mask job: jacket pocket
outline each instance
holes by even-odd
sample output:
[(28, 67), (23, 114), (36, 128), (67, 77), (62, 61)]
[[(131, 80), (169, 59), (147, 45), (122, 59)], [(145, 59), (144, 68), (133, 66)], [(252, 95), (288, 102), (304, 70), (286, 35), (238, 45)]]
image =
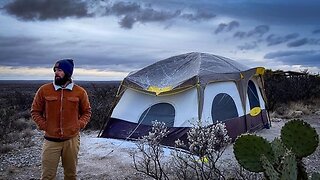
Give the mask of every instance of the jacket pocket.
[(72, 113), (76, 119), (77, 120), (78, 120), (79, 108), (79, 98), (77, 97), (67, 97), (67, 103), (66, 107), (68, 108), (69, 113)]
[(60, 106), (58, 101), (58, 97), (54, 96), (45, 96), (45, 117), (46, 121), (44, 130), (49, 134), (51, 135), (55, 135), (56, 132), (59, 127), (59, 122), (57, 122), (57, 120), (59, 117), (59, 108)]
[(58, 104), (58, 97), (52, 96), (46, 96), (45, 98), (45, 102), (46, 114), (45, 114), (47, 118), (51, 116), (56, 116), (57, 108), (59, 107)]

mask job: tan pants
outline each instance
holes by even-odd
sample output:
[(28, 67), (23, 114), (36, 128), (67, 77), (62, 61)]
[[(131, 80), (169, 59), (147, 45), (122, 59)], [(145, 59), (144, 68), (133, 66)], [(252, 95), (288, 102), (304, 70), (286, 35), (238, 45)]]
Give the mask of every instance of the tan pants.
[(64, 169), (64, 179), (67, 180), (75, 180), (76, 178), (76, 168), (78, 160), (78, 155), (80, 143), (80, 137), (79, 135), (75, 137), (66, 141), (60, 142), (54, 142), (46, 140), (44, 140), (44, 142), (42, 150), (42, 170), (41, 179), (44, 180), (50, 180), (55, 179), (58, 165), (61, 157), (62, 163), (62, 165)]

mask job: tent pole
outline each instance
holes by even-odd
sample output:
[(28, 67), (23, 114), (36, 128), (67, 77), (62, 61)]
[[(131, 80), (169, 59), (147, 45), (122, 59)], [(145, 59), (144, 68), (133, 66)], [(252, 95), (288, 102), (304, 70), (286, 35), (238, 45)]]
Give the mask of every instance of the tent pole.
[(263, 98), (265, 105), (267, 108), (266, 107), (267, 115), (267, 121), (269, 125), (270, 128), (271, 126), (271, 122), (269, 109), (267, 101), (267, 98), (265, 93), (265, 89), (264, 80), (261, 74), (259, 74), (260, 79), (262, 87), (262, 90), (260, 90), (260, 93), (264, 95), (262, 96), (265, 98)]

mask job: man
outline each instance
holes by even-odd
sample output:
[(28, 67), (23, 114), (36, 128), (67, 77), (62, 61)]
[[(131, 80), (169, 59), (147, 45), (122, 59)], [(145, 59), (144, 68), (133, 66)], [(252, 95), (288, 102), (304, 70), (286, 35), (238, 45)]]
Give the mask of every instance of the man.
[(76, 179), (76, 168), (78, 160), (78, 155), (80, 143), (80, 138), (79, 134), (80, 130), (84, 128), (89, 121), (91, 116), (91, 109), (87, 93), (82, 87), (74, 84), (71, 78), (73, 72), (74, 64), (72, 59), (64, 59), (56, 62), (53, 68), (55, 75), (54, 82), (46, 84), (40, 87), (34, 98), (31, 109), (31, 115), (40, 130), (45, 131), (44, 142), (42, 149), (42, 170), (41, 179), (55, 179), (58, 165), (61, 157), (62, 163), (64, 170), (64, 179)]

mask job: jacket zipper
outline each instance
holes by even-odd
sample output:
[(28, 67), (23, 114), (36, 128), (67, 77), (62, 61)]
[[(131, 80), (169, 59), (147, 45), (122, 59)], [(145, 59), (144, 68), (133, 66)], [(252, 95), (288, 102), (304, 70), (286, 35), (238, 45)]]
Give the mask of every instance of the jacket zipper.
[(60, 110), (60, 124), (61, 138), (63, 137), (63, 133), (62, 124), (63, 120), (62, 122), (63, 114), (62, 116), (63, 112), (62, 109), (63, 111), (63, 98), (64, 94), (63, 91), (63, 87), (61, 90), (61, 97), (60, 101), (61, 99)]

